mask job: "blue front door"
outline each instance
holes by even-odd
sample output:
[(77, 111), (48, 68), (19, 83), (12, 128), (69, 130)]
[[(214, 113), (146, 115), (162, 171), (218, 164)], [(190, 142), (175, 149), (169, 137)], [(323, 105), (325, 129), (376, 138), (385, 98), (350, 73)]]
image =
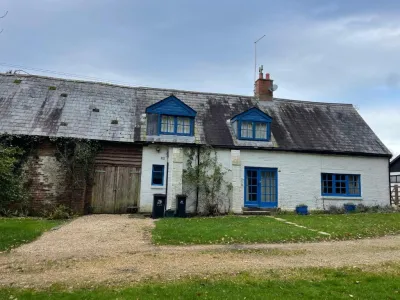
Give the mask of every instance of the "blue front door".
[(245, 207), (251, 207), (270, 208), (277, 207), (277, 169), (269, 168), (263, 168), (245, 167), (245, 178), (244, 201)]

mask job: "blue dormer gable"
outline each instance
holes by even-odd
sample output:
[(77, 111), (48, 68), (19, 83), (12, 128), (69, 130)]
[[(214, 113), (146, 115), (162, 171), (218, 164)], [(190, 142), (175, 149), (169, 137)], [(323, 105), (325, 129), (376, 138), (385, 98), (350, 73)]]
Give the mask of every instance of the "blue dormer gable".
[(194, 122), (197, 112), (173, 95), (168, 97), (146, 108), (146, 112), (148, 115), (148, 129), (147, 131), (149, 135), (155, 134), (160, 135), (169, 135), (194, 136)]
[(272, 122), (272, 118), (268, 115), (256, 107), (254, 107), (250, 109), (235, 116), (231, 119), (232, 122), (238, 120), (248, 121), (265, 122)]
[(190, 117), (194, 118), (196, 116), (197, 112), (173, 95), (172, 95), (146, 108), (146, 113), (165, 115), (178, 116), (183, 116)]
[(232, 126), (237, 138), (243, 140), (266, 141), (270, 141), (271, 135), (271, 126), (272, 118), (257, 107), (254, 107), (250, 109), (235, 116), (231, 120)]

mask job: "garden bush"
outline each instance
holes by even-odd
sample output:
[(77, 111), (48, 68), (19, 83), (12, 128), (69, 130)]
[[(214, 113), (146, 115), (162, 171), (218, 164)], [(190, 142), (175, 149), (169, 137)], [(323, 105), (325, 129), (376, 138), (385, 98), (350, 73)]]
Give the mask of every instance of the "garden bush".
[(27, 198), (27, 194), (25, 190), (21, 173), (20, 160), (24, 153), (22, 149), (18, 147), (6, 146), (0, 143), (0, 215), (19, 215), (26, 210)]

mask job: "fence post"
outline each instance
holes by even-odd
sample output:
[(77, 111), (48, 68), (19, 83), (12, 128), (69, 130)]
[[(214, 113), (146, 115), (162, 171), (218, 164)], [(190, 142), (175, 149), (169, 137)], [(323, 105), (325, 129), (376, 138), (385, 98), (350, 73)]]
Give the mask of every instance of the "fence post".
[(394, 188), (395, 195), (394, 196), (394, 201), (395, 205), (398, 205), (399, 203), (399, 185), (395, 185)]

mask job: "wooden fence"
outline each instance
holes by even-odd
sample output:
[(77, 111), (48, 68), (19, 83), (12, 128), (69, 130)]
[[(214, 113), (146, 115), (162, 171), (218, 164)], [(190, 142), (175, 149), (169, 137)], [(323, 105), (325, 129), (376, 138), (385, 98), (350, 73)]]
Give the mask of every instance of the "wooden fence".
[(393, 185), (391, 189), (391, 204), (394, 205), (399, 205), (400, 196), (400, 192), (399, 185)]

